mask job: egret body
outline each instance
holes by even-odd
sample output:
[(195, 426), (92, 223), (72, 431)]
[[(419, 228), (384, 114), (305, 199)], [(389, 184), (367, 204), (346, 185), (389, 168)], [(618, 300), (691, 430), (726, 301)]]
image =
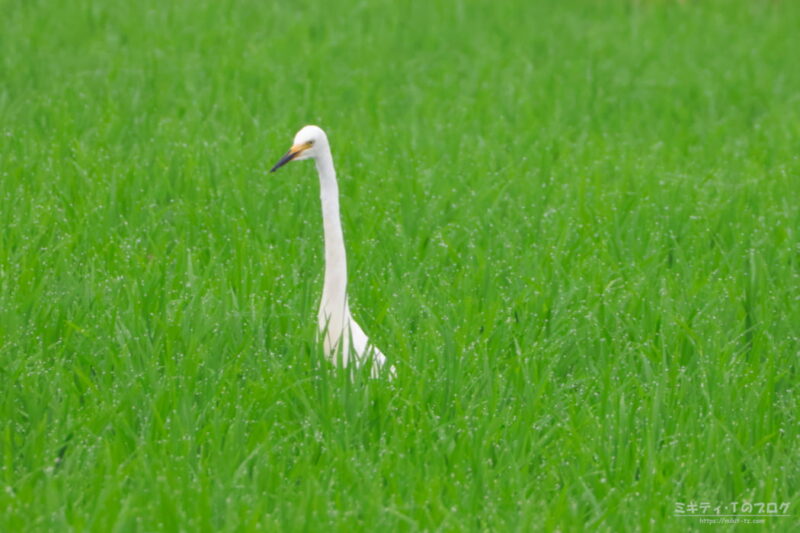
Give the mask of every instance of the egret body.
[[(340, 214), (338, 185), (330, 146), (325, 132), (319, 127), (310, 125), (302, 128), (295, 136), (292, 148), (271, 168), (271, 173), (291, 161), (314, 159), (319, 176), (323, 222), (325, 255), (324, 283), (318, 316), (318, 326), (326, 357), (336, 364), (340, 361), (344, 367), (353, 362), (359, 367), (371, 361), (371, 376), (376, 377), (387, 363), (385, 355), (370, 342), (367, 336), (351, 315), (348, 302), (347, 287), (348, 280), (345, 248)], [(388, 366), (390, 377), (395, 374), (394, 366)]]

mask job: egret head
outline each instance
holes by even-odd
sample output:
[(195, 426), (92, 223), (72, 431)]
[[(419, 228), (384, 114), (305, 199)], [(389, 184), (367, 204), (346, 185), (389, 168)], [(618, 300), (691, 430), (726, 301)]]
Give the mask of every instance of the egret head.
[(273, 167), (270, 172), (274, 172), (282, 166), (291, 161), (307, 159), (316, 157), (320, 150), (324, 149), (328, 143), (326, 133), (320, 128), (313, 125), (308, 125), (299, 130), (295, 136), (292, 147), (288, 151)]

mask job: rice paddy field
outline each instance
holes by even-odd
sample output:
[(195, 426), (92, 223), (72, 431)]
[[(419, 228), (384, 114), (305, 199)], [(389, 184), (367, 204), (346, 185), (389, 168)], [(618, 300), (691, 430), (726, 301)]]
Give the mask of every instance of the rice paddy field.
[[(800, 526), (800, 58), (796, 49), (800, 4), (786, 1), (510, 1), (350, 2), (0, 0), (0, 531), (796, 531)], [(267, 172), (308, 122), (326, 128), (337, 165), (354, 316), (398, 368), (395, 380), (336, 370), (323, 358), (314, 338), (323, 267), (319, 186), (313, 163), (293, 163), (275, 175)]]

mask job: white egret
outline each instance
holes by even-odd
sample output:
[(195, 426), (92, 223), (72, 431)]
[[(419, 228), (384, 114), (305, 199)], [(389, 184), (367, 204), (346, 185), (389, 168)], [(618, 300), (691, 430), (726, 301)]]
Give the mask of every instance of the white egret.
[[(329, 143), (325, 132), (317, 126), (310, 125), (304, 127), (295, 135), (292, 147), (270, 170), (274, 172), (290, 161), (314, 159), (320, 182), (325, 254), (324, 282), (318, 317), (319, 334), (323, 336), (323, 348), (325, 356), (335, 364), (340, 360), (345, 368), (353, 359), (357, 368), (371, 361), (371, 375), (376, 378), (387, 362), (383, 353), (371, 343), (362, 329), (353, 318), (348, 305), (346, 253), (340, 216), (338, 186)], [(394, 366), (388, 366), (390, 377), (396, 374)]]

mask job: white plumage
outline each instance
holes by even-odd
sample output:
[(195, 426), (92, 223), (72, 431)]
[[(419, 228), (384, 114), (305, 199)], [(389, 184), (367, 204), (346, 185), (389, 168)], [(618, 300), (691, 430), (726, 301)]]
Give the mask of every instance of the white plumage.
[[(386, 357), (369, 339), (350, 313), (347, 294), (347, 275), (346, 254), (340, 215), (338, 185), (329, 143), (325, 132), (317, 126), (305, 126), (295, 135), (293, 146), (271, 169), (271, 173), (292, 160), (314, 159), (319, 174), (324, 234), (325, 256), (324, 282), (318, 317), (319, 332), (322, 336), (324, 353), (334, 364), (340, 363), (345, 367), (353, 361), (359, 367), (371, 361), (371, 375), (376, 378), (387, 364)], [(394, 376), (396, 372), (394, 366), (388, 365), (389, 376)]]

